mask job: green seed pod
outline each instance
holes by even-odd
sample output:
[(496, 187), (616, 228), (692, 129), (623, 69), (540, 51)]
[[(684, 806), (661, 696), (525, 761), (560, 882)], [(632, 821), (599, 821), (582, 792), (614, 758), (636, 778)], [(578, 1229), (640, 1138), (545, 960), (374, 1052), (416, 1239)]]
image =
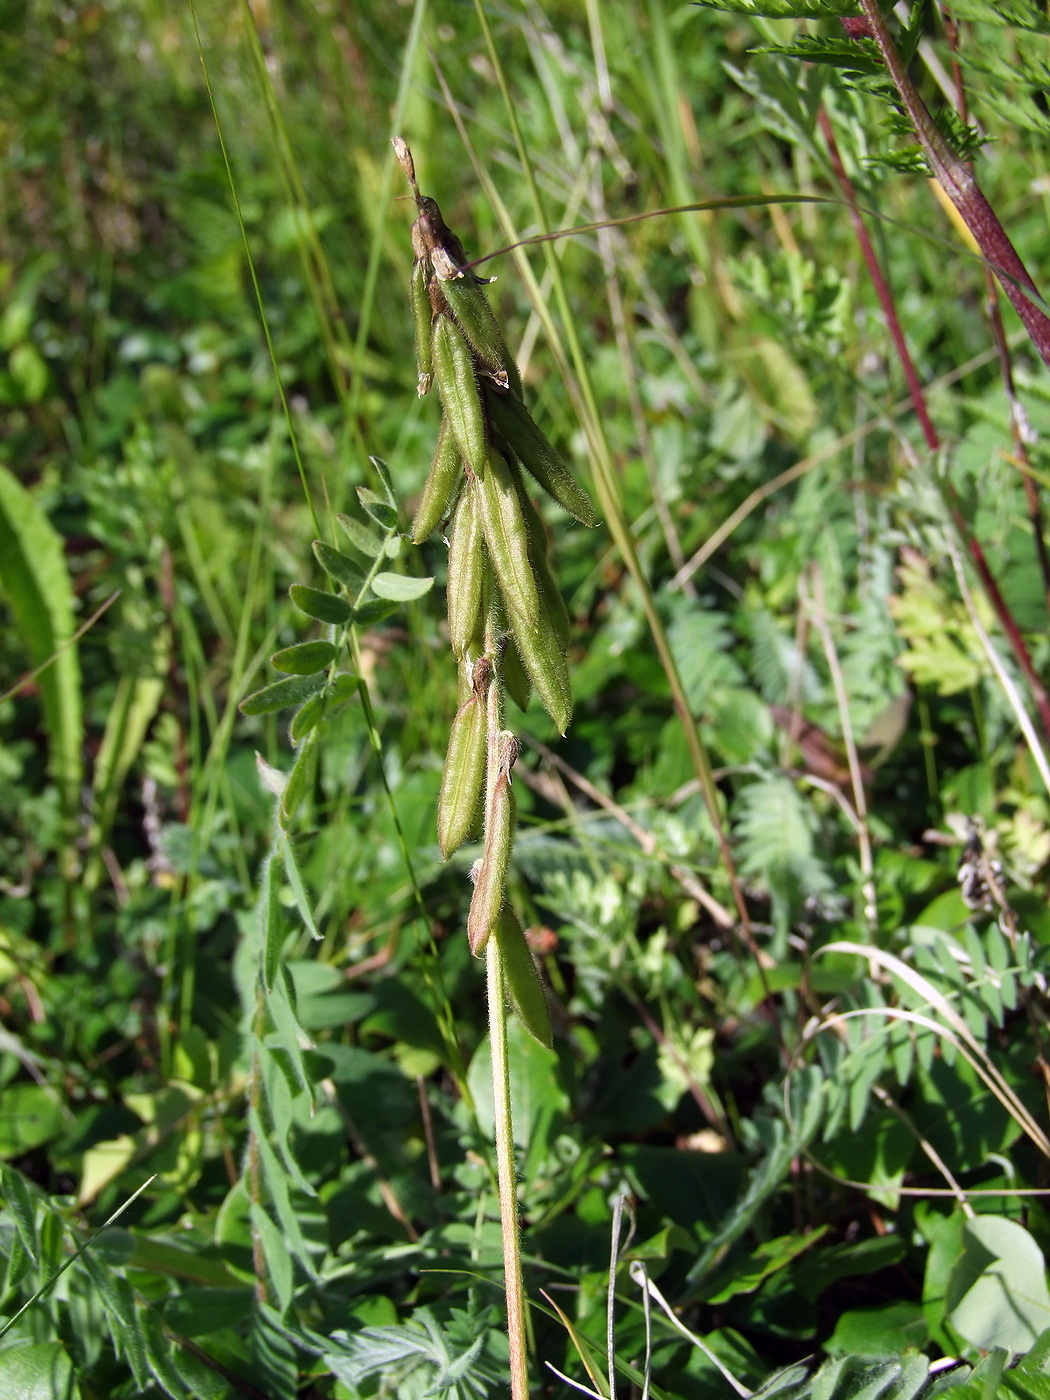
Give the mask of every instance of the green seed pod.
[(483, 626), (483, 618), (487, 556), (477, 509), (477, 481), (471, 481), (462, 493), (454, 515), (449, 546), (447, 594), (449, 634), (456, 657), (462, 657), (476, 638), (479, 626)]
[(509, 394), (487, 393), (485, 397), (486, 409), (498, 434), (537, 482), (564, 510), (584, 525), (593, 527), (599, 523), (600, 517), (586, 493), (578, 484), (562, 459), (537, 425), (520, 399)]
[(477, 868), (474, 890), (467, 919), (467, 934), (471, 952), (477, 957), (481, 954), (496, 922), (503, 902), (515, 821), (515, 802), (511, 791), (509, 773), (500, 770), (489, 795), (486, 813), (484, 851)]
[(537, 626), (539, 621), (539, 599), (530, 556), (529, 535), (521, 503), (523, 493), (519, 493), (520, 472), (498, 452), (491, 451), (485, 477), (477, 482), (477, 504), (482, 529), (503, 598), (509, 612), (513, 612), (522, 626)]
[(507, 638), (502, 657), (502, 675), (507, 692), (523, 712), (527, 711), (531, 696), (531, 682), (523, 664), (516, 645), (511, 638)]
[(499, 324), (477, 279), (469, 272), (459, 273), (449, 259), (437, 251), (434, 258), (435, 271), (441, 291), (452, 314), (464, 333), (481, 367), (505, 388), (509, 387), (512, 393), (520, 396), (522, 391), (520, 378)]
[(459, 709), (452, 725), (438, 804), (438, 838), (443, 859), (447, 859), (465, 841), (476, 821), (481, 797), (486, 758), (485, 704), (472, 695)]
[(548, 1049), (552, 1047), (552, 1027), (544, 988), (518, 918), (508, 903), (504, 903), (494, 931), (503, 965), (504, 979), (513, 1007), (529, 1034)]
[(525, 669), (535, 688), (541, 702), (551, 717), (560, 733), (564, 734), (571, 719), (572, 705), (571, 688), (564, 649), (557, 635), (555, 624), (548, 614), (545, 604), (541, 602), (542, 613), (540, 627), (523, 626), (511, 608), (508, 613), (515, 644)]
[(447, 420), (443, 417), (434, 455), (412, 525), (412, 540), (418, 545), (429, 536), (452, 509), (463, 478), (462, 465), (458, 449)]
[(472, 357), (466, 341), (458, 326), (448, 316), (440, 315), (434, 321), (433, 342), (433, 365), (441, 399), (454, 439), (465, 462), (476, 475), (482, 476), (486, 470), (487, 446), (486, 426)]
[(417, 393), (421, 397), (429, 392), (433, 381), (432, 330), (433, 312), (428, 289), (430, 274), (430, 263), (428, 258), (419, 258), (414, 264), (410, 286), (410, 294), (414, 321), (418, 376)]
[(564, 600), (551, 567), (546, 527), (537, 510), (523, 488), (519, 494), (521, 509), (529, 533), (531, 562), (541, 603), (541, 612), (545, 602), (548, 620), (554, 628), (563, 651), (567, 649), (571, 626)]

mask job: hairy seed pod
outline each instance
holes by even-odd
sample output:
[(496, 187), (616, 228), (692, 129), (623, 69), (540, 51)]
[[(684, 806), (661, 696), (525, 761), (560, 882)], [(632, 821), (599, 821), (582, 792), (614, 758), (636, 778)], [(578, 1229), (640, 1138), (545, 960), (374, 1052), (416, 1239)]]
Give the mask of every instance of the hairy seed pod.
[(484, 478), (476, 483), (478, 510), (485, 541), (490, 554), (502, 597), (509, 611), (513, 611), (523, 626), (537, 626), (539, 621), (539, 599), (529, 551), (529, 533), (522, 510), (518, 469), (497, 452), (489, 453), (488, 467)]
[(476, 637), (483, 616), (487, 557), (476, 502), (477, 482), (471, 481), (462, 493), (454, 515), (449, 546), (447, 594), (448, 622), (451, 644), (457, 657), (463, 657)]
[(418, 545), (426, 539), (452, 510), (463, 479), (463, 470), (458, 448), (447, 421), (443, 418), (439, 432), (436, 448), (417, 508), (411, 531), (413, 542)]
[(447, 859), (467, 838), (476, 821), (481, 797), (486, 760), (486, 738), (485, 705), (472, 695), (459, 709), (452, 725), (440, 792), (438, 810), (438, 838), (443, 859)]
[(479, 283), (470, 272), (461, 273), (447, 260), (435, 255), (435, 271), (439, 286), (451, 313), (463, 331), (481, 367), (517, 395), (522, 393), (520, 377), (499, 324)]
[(538, 696), (560, 733), (564, 734), (571, 719), (572, 707), (571, 688), (564, 648), (558, 637), (554, 623), (547, 613), (545, 602), (541, 602), (542, 615), (539, 627), (523, 626), (511, 608), (507, 610), (516, 648), (526, 672), (535, 687)]
[(522, 513), (529, 534), (530, 548), (530, 559), (541, 603), (541, 612), (545, 603), (548, 620), (555, 630), (563, 651), (567, 649), (570, 632), (570, 618), (551, 566), (546, 527), (535, 506), (525, 491), (521, 489), (519, 496)]
[(496, 778), (487, 802), (483, 856), (478, 864), (474, 890), (467, 918), (467, 934), (471, 952), (477, 957), (481, 954), (496, 922), (503, 903), (515, 820), (515, 805), (508, 772), (500, 772)]
[(503, 964), (504, 981), (514, 1008), (525, 1028), (538, 1042), (548, 1048), (552, 1047), (552, 1029), (545, 991), (520, 923), (510, 904), (505, 902), (495, 927), (495, 936)]
[(537, 482), (564, 510), (584, 525), (593, 527), (598, 524), (600, 517), (590, 499), (571, 474), (567, 466), (535, 422), (520, 399), (508, 394), (486, 393), (485, 407), (498, 434)]
[(430, 277), (430, 260), (424, 257), (416, 260), (413, 269), (410, 287), (412, 308), (414, 320), (418, 375), (417, 392), (420, 398), (429, 392), (433, 378), (433, 361), (432, 354), (433, 334), (432, 330), (433, 312), (428, 289)]
[(472, 357), (466, 341), (458, 326), (448, 316), (440, 315), (435, 319), (433, 334), (433, 358), (434, 372), (444, 409), (449, 421), (452, 434), (464, 461), (477, 476), (485, 473), (488, 447), (485, 421)]
[(502, 675), (507, 692), (517, 705), (523, 712), (527, 711), (530, 702), (532, 686), (528, 675), (524, 668), (517, 647), (512, 638), (507, 637), (502, 656)]

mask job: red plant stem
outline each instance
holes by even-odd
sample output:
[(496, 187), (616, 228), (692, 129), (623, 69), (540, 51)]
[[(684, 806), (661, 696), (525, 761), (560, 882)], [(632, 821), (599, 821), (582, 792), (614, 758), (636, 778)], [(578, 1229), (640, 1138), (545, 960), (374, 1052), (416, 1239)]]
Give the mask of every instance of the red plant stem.
[(1047, 610), (1050, 615), (1050, 558), (1044, 533), (1043, 513), (1037, 484), (1032, 476), (1025, 422), (1021, 405), (1016, 396), (1011, 357), (994, 282), (990, 270), (985, 267), (987, 310), (999, 357), (1002, 377), (1007, 400), (1015, 454), (1020, 470), (1038, 560), (1044, 584), (1044, 592)]
[[(1011, 355), (1007, 339), (993, 273), (987, 263), (983, 267), (987, 315), (997, 350), (1004, 387), (1007, 398), (1015, 455), (1020, 469), (1036, 551), (1044, 586), (1044, 596), (1047, 610), (1050, 615), (1050, 559), (1044, 534), (1042, 509), (1038, 488), (1032, 476), (1025, 420), (1021, 405), (1016, 395)], [(952, 54), (952, 70), (958, 116), (965, 122), (969, 119), (967, 98), (961, 65), (958, 58), (959, 32), (949, 9), (942, 5), (941, 9), (946, 39)]]
[(950, 494), (952, 519), (965, 542), (983, 586), (1015, 653), (1015, 657), (1029, 684), (1046, 735), (1050, 739), (1050, 696), (1036, 672), (1017, 624), (990, 569), (980, 543), (970, 532), (952, 490)]
[(906, 342), (890, 288), (877, 257), (867, 229), (859, 210), (855, 190), (845, 170), (827, 111), (822, 107), (819, 112), (818, 121), (827, 146), (832, 167), (847, 202), (857, 239), (906, 379), (910, 396), (928, 447), (934, 452), (939, 448), (940, 440), (929, 414), (923, 388)]
[(859, 0), (868, 27), (934, 174), (969, 229), (1027, 330), (1041, 358), (1050, 368), (1050, 319), (1026, 293), (1025, 289), (1039, 299), (1038, 290), (999, 220), (981, 191), (970, 169), (951, 149), (938, 130), (930, 113), (906, 72), (877, 0)]
[[(913, 404), (931, 452), (937, 450), (940, 444), (939, 436), (928, 414), (924, 392), (905, 340), (890, 289), (856, 204), (855, 192), (844, 169), (827, 112), (822, 107), (818, 119), (828, 148), (833, 169), (848, 203), (860, 246), (905, 374)], [(981, 544), (971, 533), (955, 501), (953, 491), (951, 507), (952, 518), (966, 544), (983, 587), (1009, 641), (1017, 662), (1028, 682), (1046, 734), (1050, 739), (1050, 696), (1036, 672), (1028, 650), (1016, 621), (989, 566)], [(1042, 541), (1041, 531), (1037, 531), (1037, 540)]]

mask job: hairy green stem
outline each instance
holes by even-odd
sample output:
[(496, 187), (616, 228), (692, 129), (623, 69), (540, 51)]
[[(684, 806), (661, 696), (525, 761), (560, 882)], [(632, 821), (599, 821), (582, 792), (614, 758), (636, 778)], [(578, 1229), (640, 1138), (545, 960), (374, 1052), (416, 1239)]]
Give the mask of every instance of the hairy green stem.
[(507, 1028), (507, 1013), (502, 960), (497, 937), (490, 937), (486, 946), (489, 1025), (492, 1067), (494, 1127), (503, 1252), (512, 1400), (528, 1400), (529, 1391), (527, 1364), (526, 1314), (521, 1261), (520, 1234), (517, 1199)]

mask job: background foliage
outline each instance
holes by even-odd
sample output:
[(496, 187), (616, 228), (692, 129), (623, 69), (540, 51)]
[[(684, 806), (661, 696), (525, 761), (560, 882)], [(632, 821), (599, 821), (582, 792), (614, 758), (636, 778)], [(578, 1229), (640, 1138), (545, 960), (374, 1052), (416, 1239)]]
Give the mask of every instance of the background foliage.
[[(442, 624), (445, 544), (402, 541), (433, 448), (438, 410), (417, 396), (407, 292), (410, 212), (387, 138), (409, 139), (423, 185), (475, 257), (531, 234), (735, 195), (755, 203), (608, 227), (496, 259), (485, 268), (536, 414), (587, 481), (596, 446), (577, 426), (591, 396), (643, 584), (608, 534), (549, 515), (572, 622), (573, 727), (562, 741), (536, 702), (523, 718), (513, 895), (550, 988), (556, 1049), (515, 1040), (522, 1205), (537, 1358), (604, 1389), (608, 1274), (617, 1198), (630, 1198), (614, 1284), (620, 1392), (651, 1364), (654, 1395), (738, 1393), (1043, 1395), (1047, 1290), (1045, 986), (1050, 815), (1041, 746), (1024, 741), (1012, 699), (1026, 686), (964, 553), (976, 536), (1043, 676), (1048, 602), (1011, 417), (1023, 426), (1029, 479), (1046, 485), (1047, 373), (1007, 309), (1017, 404), (1005, 394), (978, 261), (936, 199), (874, 56), (813, 3), (810, 21), (650, 0), (389, 5), (12, 1), (0, 13), (0, 397), (4, 405), (0, 475), (0, 1155), (3, 1171), (0, 1391), (29, 1397), (482, 1395), (499, 1391), (505, 1366), (481, 975), (462, 934), (472, 850), (440, 864), (434, 811), (456, 680)], [(958, 3), (914, 6), (900, 38), (915, 80), (1045, 287), (1047, 21), (1035, 4)], [(237, 702), (276, 678), (270, 653), (323, 635), (287, 589), (327, 586), (310, 541), (347, 548), (336, 513), (367, 523), (357, 488), (387, 532), (383, 573), (437, 578), (432, 592), (362, 614), (331, 701), (308, 743), (273, 712), (241, 717)], [(824, 112), (866, 219), (944, 446), (931, 454), (918, 428), (820, 126)], [(677, 677), (708, 751), (751, 925), (743, 929), (672, 688)], [(647, 1276), (706, 1350), (654, 1305), (647, 1343)], [(864, 765), (861, 804), (845, 751), (854, 742)], [(137, 1191), (117, 1222), (74, 1259), (74, 1252)], [(571, 1393), (552, 1372), (536, 1370), (545, 1395)], [(389, 464), (397, 528), (373, 456)]]

